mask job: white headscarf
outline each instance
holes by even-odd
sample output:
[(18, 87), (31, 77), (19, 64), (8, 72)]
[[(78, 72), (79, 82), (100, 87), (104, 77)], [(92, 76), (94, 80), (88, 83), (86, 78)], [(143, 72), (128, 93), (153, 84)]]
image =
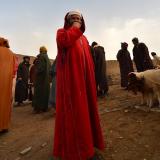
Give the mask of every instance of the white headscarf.
[(82, 14), (78, 11), (70, 11), (67, 18), (68, 18), (72, 15), (77, 15), (81, 17), (82, 17)]

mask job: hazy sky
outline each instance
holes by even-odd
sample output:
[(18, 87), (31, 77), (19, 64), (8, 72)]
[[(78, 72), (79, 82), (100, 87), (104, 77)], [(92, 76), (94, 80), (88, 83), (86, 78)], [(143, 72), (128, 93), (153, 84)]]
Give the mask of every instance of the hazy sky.
[(0, 0), (0, 37), (4, 37), (9, 39), (10, 44), (11, 48), (15, 53), (27, 55), (31, 55), (36, 56), (39, 52), (39, 47), (44, 44), (48, 49), (48, 54), (50, 58), (55, 58), (57, 52), (56, 41), (55, 41), (57, 29), (63, 26), (64, 20), (64, 16), (68, 11), (72, 10), (77, 9), (81, 11), (84, 17), (86, 25), (86, 30), (85, 34), (91, 44), (92, 41), (97, 41), (100, 45), (104, 46), (106, 53), (106, 59), (115, 59), (117, 53), (120, 48), (120, 42), (126, 41), (129, 45), (129, 50), (132, 56), (132, 51), (133, 45), (131, 41), (133, 37), (138, 37), (140, 41), (146, 42), (150, 52), (153, 51), (157, 52), (160, 56), (160, 0), (91, 0), (4, 0)]

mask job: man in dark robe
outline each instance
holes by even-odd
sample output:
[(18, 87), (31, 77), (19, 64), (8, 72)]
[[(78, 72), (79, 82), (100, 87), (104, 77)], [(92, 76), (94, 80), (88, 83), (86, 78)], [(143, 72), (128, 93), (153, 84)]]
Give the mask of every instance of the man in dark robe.
[(54, 149), (53, 153), (55, 157), (61, 158), (63, 160), (87, 160), (93, 158), (95, 151), (94, 149), (95, 147), (102, 150), (104, 149), (104, 144), (99, 118), (97, 106), (96, 86), (95, 82), (94, 71), (94, 66), (93, 61), (91, 56), (89, 44), (86, 38), (83, 34), (85, 30), (85, 24), (82, 16), (80, 12), (74, 11), (70, 11), (65, 17), (65, 21), (64, 28), (59, 29), (57, 32), (57, 39), (58, 52), (56, 64), (56, 117), (55, 125), (54, 144)]
[(43, 46), (44, 47), (40, 47), (40, 54), (38, 55), (38, 59), (36, 63), (36, 73), (34, 85), (34, 94), (32, 102), (32, 105), (34, 109), (34, 112), (37, 113), (44, 112), (48, 110), (48, 103), (50, 88), (49, 77), (49, 73), (51, 65), (47, 54), (47, 49)]
[(143, 43), (139, 43), (139, 42), (138, 38), (133, 38), (132, 41), (134, 45), (133, 52), (133, 57), (137, 70), (137, 72), (141, 72), (149, 69), (153, 69), (154, 68), (153, 63), (149, 55), (148, 47)]
[(23, 62), (19, 64), (17, 72), (16, 86), (15, 91), (15, 102), (18, 102), (17, 106), (18, 105), (22, 105), (24, 100), (28, 99), (28, 83), (29, 75), (29, 71), (30, 63), (29, 65), (30, 57), (28, 56), (24, 56), (23, 58)]
[(120, 70), (121, 80), (121, 87), (125, 87), (123, 88), (127, 89), (128, 81), (128, 75), (129, 73), (134, 71), (133, 69), (133, 65), (130, 55), (129, 51), (127, 50), (128, 46), (129, 45), (125, 42), (123, 43), (121, 43), (121, 48), (118, 52), (117, 55), (117, 59), (119, 63)]
[(108, 85), (106, 71), (106, 67), (105, 52), (103, 47), (99, 45), (98, 44), (97, 42), (93, 42), (92, 45), (94, 51), (95, 57), (95, 75), (96, 81), (97, 91), (97, 95), (100, 96), (105, 96), (107, 94), (108, 90)]

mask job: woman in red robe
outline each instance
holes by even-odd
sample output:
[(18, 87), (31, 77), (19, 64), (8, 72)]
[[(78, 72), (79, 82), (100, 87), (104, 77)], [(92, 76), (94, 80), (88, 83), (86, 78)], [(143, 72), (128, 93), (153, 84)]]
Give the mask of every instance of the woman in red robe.
[(95, 152), (94, 147), (103, 150), (104, 148), (104, 143), (100, 124), (97, 106), (96, 87), (95, 83), (94, 70), (94, 66), (90, 51), (89, 45), (87, 39), (83, 34), (85, 30), (85, 24), (82, 16), (79, 12), (75, 11), (70, 11), (65, 17), (65, 21), (64, 28), (57, 30), (57, 45), (58, 49), (57, 62), (57, 75), (56, 80), (57, 84), (56, 89), (56, 119), (55, 126), (54, 145), (54, 149), (53, 153), (55, 157), (59, 157), (63, 160), (87, 160), (93, 158)]

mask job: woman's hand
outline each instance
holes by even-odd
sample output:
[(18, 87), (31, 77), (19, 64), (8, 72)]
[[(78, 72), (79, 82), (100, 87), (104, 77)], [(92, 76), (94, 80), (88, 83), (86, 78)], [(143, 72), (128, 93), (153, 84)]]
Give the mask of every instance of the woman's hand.
[(81, 23), (77, 22), (74, 22), (72, 26), (79, 28), (81, 27)]

